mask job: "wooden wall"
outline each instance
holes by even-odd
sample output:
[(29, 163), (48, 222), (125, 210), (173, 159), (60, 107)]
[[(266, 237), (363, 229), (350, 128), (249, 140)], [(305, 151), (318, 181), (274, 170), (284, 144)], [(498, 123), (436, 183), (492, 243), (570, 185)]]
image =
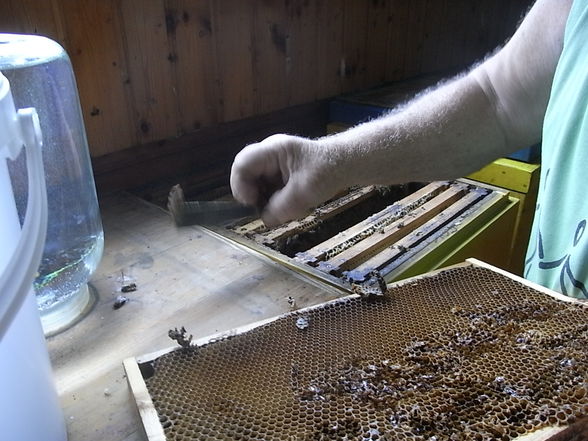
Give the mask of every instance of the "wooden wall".
[(0, 0), (0, 32), (35, 33), (49, 36), (62, 43), (70, 55), (76, 74), (91, 152), (96, 157), (165, 139), (170, 139), (218, 124), (254, 116), (403, 78), (462, 66), (482, 57), (510, 36), (532, 0)]

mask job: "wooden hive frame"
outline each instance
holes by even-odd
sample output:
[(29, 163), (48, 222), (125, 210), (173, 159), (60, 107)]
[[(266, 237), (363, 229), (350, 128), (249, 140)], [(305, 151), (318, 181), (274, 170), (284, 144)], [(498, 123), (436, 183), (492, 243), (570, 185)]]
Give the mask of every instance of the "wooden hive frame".
[[(138, 409), (146, 436), (149, 441), (165, 441), (166, 437), (155, 406), (148, 391), (141, 369), (142, 365), (147, 364), (170, 352), (182, 349), (176, 346), (146, 355), (124, 360), (124, 366), (127, 376), (127, 380)], [(533, 290), (560, 301), (578, 304), (587, 304), (586, 301), (571, 298), (555, 292), (500, 269), (475, 259), (469, 259), (464, 263), (394, 283), (389, 285), (390, 288), (400, 287), (433, 277), (451, 268), (483, 268), (517, 282)], [(192, 344), (197, 347), (204, 346), (231, 337), (241, 335), (292, 314), (286, 313), (274, 318), (265, 320), (222, 333), (198, 339)], [(543, 441), (566, 428), (561, 426), (549, 426), (518, 437), (516, 441)], [(295, 311), (301, 313), (323, 308), (327, 305), (343, 301), (348, 298), (355, 298), (359, 296), (353, 294), (345, 298), (335, 300)]]
[(408, 277), (464, 260), (473, 254), (460, 253), (460, 246), (468, 246), (493, 228), (492, 223), (497, 221), (496, 231), (500, 231), (506, 244), (511, 242), (518, 201), (505, 192), (494, 187), (481, 185), (465, 179), (451, 182), (446, 181), (434, 182), (423, 187), (325, 240), (298, 252), (292, 258), (280, 251), (280, 245), (309, 232), (347, 210), (354, 210), (359, 204), (376, 195), (382, 189), (372, 186), (356, 189), (318, 208), (305, 218), (292, 221), (268, 230), (260, 219), (249, 220), (226, 227), (211, 227), (212, 231), (220, 236), (243, 245), (306, 275), (350, 291), (354, 286), (369, 282), (375, 270), (388, 282)]

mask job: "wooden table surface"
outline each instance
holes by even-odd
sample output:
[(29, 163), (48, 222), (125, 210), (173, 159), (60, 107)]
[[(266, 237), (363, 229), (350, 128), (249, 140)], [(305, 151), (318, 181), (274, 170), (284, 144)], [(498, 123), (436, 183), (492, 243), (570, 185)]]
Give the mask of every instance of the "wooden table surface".
[[(91, 287), (97, 296), (97, 302), (88, 315), (71, 328), (47, 340), (70, 441), (145, 441), (136, 407), (126, 382), (122, 361), (128, 357), (146, 354), (175, 345), (167, 335), (169, 329), (184, 326), (195, 338), (204, 337), (289, 311), (288, 296), (294, 297), (297, 308), (321, 303), (343, 294), (332, 288), (323, 287), (239, 246), (227, 242), (198, 227), (175, 228), (164, 210), (126, 193), (117, 193), (103, 198), (100, 202), (105, 234), (105, 248), (102, 260), (91, 280)], [(125, 295), (131, 300), (119, 309), (114, 309), (113, 304), (123, 285), (131, 282), (137, 284), (137, 290)]]

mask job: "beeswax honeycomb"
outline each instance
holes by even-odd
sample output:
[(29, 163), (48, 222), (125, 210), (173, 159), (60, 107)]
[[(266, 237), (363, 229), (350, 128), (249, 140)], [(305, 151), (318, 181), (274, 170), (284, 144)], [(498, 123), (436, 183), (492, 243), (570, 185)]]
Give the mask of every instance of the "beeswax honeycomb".
[[(147, 386), (168, 440), (186, 441), (191, 440), (426, 440), (510, 440), (545, 426), (566, 425), (588, 413), (588, 307), (560, 301), (492, 271), (477, 266), (452, 269), (390, 289), (386, 297), (344, 299), (309, 310), (295, 312), (247, 332), (190, 350), (178, 349), (142, 366)], [(308, 326), (297, 326), (302, 317)]]

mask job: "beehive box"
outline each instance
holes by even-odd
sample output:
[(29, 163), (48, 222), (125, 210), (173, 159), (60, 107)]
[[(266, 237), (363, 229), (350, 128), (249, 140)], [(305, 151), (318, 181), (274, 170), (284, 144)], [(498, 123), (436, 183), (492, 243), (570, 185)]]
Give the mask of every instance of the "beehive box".
[(468, 176), (472, 180), (489, 184), (507, 190), (511, 196), (515, 197), (520, 201), (518, 211), (515, 232), (513, 239), (510, 260), (507, 269), (515, 274), (522, 275), (524, 270), (524, 262), (534, 215), (539, 187), (540, 171), (540, 164), (530, 164), (506, 158), (500, 158)]
[(291, 221), (273, 228), (267, 228), (260, 219), (244, 219), (224, 227), (213, 228), (215, 232), (232, 241), (242, 244), (302, 273), (348, 290), (373, 286), (375, 278), (382, 278), (388, 283), (460, 262), (469, 257), (475, 257), (504, 268), (509, 260), (509, 251), (516, 218), (517, 200), (502, 191), (465, 180), (458, 180), (387, 187), (370, 186), (354, 188), (317, 208), (304, 218)]
[(366, 298), (354, 295), (291, 313), (222, 335), (204, 338), (187, 348), (175, 348), (125, 361), (125, 369), (149, 440), (437, 440), (541, 440), (588, 413), (588, 306), (532, 284), (475, 260), (461, 265), (389, 286), (387, 296)]

